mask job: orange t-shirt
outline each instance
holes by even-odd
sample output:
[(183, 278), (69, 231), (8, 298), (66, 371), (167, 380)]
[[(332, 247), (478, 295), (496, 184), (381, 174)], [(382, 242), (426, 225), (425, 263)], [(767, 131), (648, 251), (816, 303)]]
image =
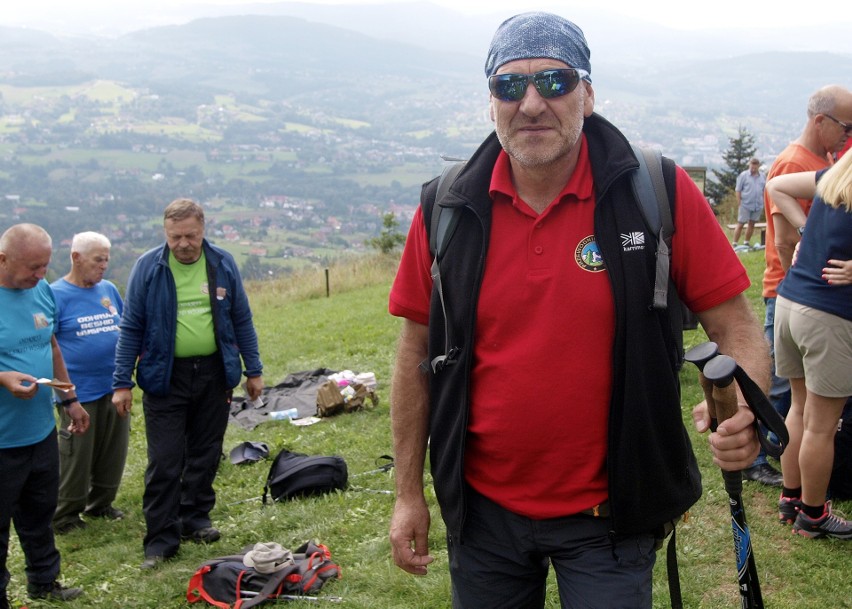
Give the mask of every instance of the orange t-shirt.
[[(763, 278), (763, 298), (773, 298), (777, 296), (777, 287), (786, 274), (782, 267), (775, 244), (775, 231), (772, 215), (781, 213), (770, 199), (768, 191), (764, 191), (764, 203), (766, 222), (765, 255), (766, 265)], [(819, 156), (797, 143), (792, 143), (780, 153), (772, 165), (767, 176), (767, 181), (775, 176), (801, 172), (817, 171), (829, 165), (828, 158)], [(813, 200), (805, 199), (798, 199), (799, 203), (807, 216)]]

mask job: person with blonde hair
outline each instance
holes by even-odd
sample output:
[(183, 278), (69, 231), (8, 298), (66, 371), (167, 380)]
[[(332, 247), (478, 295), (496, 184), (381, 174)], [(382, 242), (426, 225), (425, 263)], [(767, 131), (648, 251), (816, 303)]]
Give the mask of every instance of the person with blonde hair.
[[(827, 85), (817, 90), (809, 97), (807, 107), (807, 121), (799, 137), (788, 145), (775, 159), (767, 174), (767, 180), (777, 176), (795, 173), (817, 171), (831, 165), (834, 154), (842, 149), (850, 134), (848, 127), (852, 122), (852, 92), (839, 85)], [(783, 214), (778, 210), (770, 193), (764, 190), (764, 212), (766, 220), (765, 252), (765, 265), (762, 294), (765, 306), (764, 331), (770, 346), (772, 369), (769, 399), (779, 415), (786, 416), (790, 406), (791, 395), (789, 382), (775, 374), (774, 353), (774, 320), (778, 285), (789, 267), (794, 249), (799, 240), (799, 236)], [(762, 449), (756, 461), (743, 472), (743, 479), (779, 487), (783, 481), (781, 476), (767, 461), (765, 453)], [(811, 198), (798, 199), (801, 208), (806, 215), (812, 204)]]
[[(767, 191), (777, 207), (802, 236), (794, 262), (778, 289), (774, 330), (777, 374), (790, 380), (792, 395), (791, 409), (786, 419), (791, 441), (781, 459), (783, 483), (778, 515), (782, 523), (792, 523), (794, 532), (809, 538), (826, 537), (852, 540), (852, 524), (831, 512), (831, 501), (826, 498), (834, 457), (834, 440), (841, 412), (852, 391), (852, 233), (852, 155), (845, 155), (831, 169), (778, 176), (767, 183)], [(813, 204), (807, 217), (796, 199), (812, 197)]]

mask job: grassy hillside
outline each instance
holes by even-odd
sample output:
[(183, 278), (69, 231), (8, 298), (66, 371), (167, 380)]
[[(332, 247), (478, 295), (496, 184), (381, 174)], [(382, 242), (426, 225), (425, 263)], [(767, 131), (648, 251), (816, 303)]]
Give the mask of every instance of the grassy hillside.
[[(341, 454), (349, 464), (351, 489), (338, 494), (264, 506), (259, 502), (269, 463), (235, 466), (223, 459), (217, 481), (218, 501), (213, 516), (224, 537), (213, 546), (185, 545), (177, 558), (156, 571), (140, 572), (144, 526), (141, 499), (145, 462), (144, 422), (138, 397), (133, 414), (132, 447), (117, 505), (128, 513), (125, 521), (91, 523), (88, 529), (58, 538), (66, 584), (84, 586), (85, 596), (62, 605), (71, 609), (103, 607), (179, 609), (191, 606), (184, 600), (188, 580), (203, 560), (234, 552), (257, 541), (276, 541), (291, 549), (310, 538), (328, 545), (342, 568), (344, 579), (330, 583), (321, 594), (344, 597), (346, 607), (365, 609), (450, 609), (444, 532), (430, 486), (426, 489), (433, 506), (432, 549), (437, 559), (427, 577), (415, 578), (392, 566), (387, 531), (392, 505), (393, 472), (358, 475), (374, 468), (376, 458), (391, 451), (389, 424), (389, 385), (398, 321), (387, 314), (387, 297), (395, 259), (363, 259), (353, 266), (332, 268), (329, 274), (330, 295), (327, 299), (324, 273), (306, 275), (285, 284), (267, 283), (250, 286), (268, 384), (276, 384), (288, 373), (320, 367), (376, 372), (381, 403), (371, 411), (342, 415), (305, 428), (274, 420), (249, 432), (230, 426), (225, 439), (226, 452), (243, 440), (266, 441), (275, 452), (284, 447), (309, 454)], [(838, 541), (812, 541), (792, 536), (788, 528), (777, 525), (777, 491), (746, 484), (745, 497), (766, 606), (804, 609), (849, 606), (850, 546)], [(711, 464), (705, 438), (692, 435), (705, 479), (705, 493), (677, 534), (680, 571), (686, 607), (702, 609), (739, 606), (727, 503), (718, 470)], [(26, 602), (22, 555), (16, 539), (11, 546), (9, 591), (15, 608)], [(669, 607), (664, 556), (661, 552), (655, 572), (655, 608)], [(693, 370), (684, 370), (684, 420), (700, 396)], [(759, 252), (742, 256), (758, 283), (764, 260)], [(748, 294), (762, 317), (762, 303), (756, 286)], [(686, 333), (690, 345), (704, 340), (701, 330)], [(560, 606), (551, 585), (547, 608)], [(31, 609), (58, 605), (30, 602)], [(852, 502), (835, 506), (852, 513)]]

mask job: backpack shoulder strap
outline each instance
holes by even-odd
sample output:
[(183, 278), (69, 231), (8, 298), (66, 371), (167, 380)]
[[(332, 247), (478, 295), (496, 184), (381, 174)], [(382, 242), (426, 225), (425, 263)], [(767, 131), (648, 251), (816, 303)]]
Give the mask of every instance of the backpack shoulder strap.
[[(663, 174), (662, 157), (660, 151), (632, 146), (640, 166), (632, 175), (633, 190), (641, 212), (647, 224), (656, 237), (656, 263), (653, 308), (657, 310), (666, 310), (669, 304), (670, 260), (672, 239), (674, 228), (671, 205)], [(683, 607), (676, 550), (676, 521), (671, 521), (671, 533), (667, 549), (667, 575), (671, 605), (675, 609), (679, 609)], [(669, 311), (674, 318), (682, 321), (681, 311)], [(673, 328), (672, 332), (676, 341), (683, 328)], [(677, 346), (682, 350), (682, 334)], [(679, 301), (672, 285), (672, 296)]]
[(653, 309), (666, 309), (669, 277), (671, 245), (674, 228), (671, 210), (662, 170), (662, 154), (657, 150), (643, 148), (633, 145), (633, 149), (640, 165), (639, 169), (632, 174), (632, 186), (641, 211), (648, 225), (656, 235), (657, 245)]
[(269, 577), (257, 595), (243, 602), (239, 605), (240, 609), (249, 609), (254, 606), (259, 605), (269, 600), (273, 600), (281, 592), (281, 588), (288, 576), (298, 570), (297, 566), (291, 564), (289, 567), (269, 574)]
[[(459, 209), (454, 207), (444, 207), (439, 204), (448, 192), (450, 187), (466, 164), (462, 161), (446, 166), (438, 179), (436, 194), (431, 208), (428, 228), (430, 249), (432, 256), (431, 275), (441, 303), (445, 321), (447, 316), (441, 281), (439, 262), (445, 248), (457, 226)], [(421, 368), (426, 369), (431, 368), (434, 373), (440, 370), (450, 360), (450, 342), (449, 331), (445, 326), (445, 349), (443, 354), (435, 357), (429, 362), (422, 362)]]
[(448, 242), (457, 224), (457, 217), (455, 208), (444, 208), (439, 205), (448, 192), (450, 187), (464, 166), (466, 162), (456, 162), (444, 168), (439, 178), (436, 193), (431, 212), (429, 237), (430, 245), (430, 251), (435, 259), (443, 253), (445, 244)]

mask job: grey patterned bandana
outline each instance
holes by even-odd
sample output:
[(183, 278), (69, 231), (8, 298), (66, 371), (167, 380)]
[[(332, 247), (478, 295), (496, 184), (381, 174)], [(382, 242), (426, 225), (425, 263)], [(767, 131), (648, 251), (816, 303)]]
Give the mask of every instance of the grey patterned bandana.
[[(575, 24), (557, 15), (544, 12), (527, 12), (512, 17), (503, 22), (496, 31), (489, 48), (485, 66), (485, 73), (488, 78), (496, 73), (497, 69), (504, 64), (519, 59), (527, 59), (542, 58), (559, 60), (574, 68), (582, 69), (591, 74), (590, 53), (582, 30)], [(585, 79), (591, 83), (590, 76)]]

